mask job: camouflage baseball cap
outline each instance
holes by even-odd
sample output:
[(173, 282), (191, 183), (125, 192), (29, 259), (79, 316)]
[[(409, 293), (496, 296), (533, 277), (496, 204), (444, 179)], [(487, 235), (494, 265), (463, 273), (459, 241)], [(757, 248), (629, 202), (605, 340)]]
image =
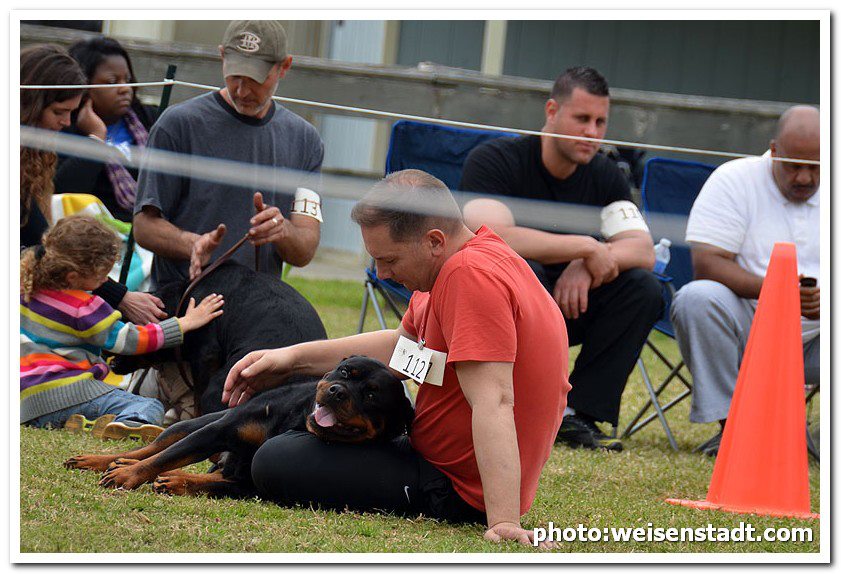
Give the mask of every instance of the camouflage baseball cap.
[(275, 63), (285, 60), (287, 56), (287, 39), (285, 30), (278, 21), (264, 20), (249, 20), (245, 21), (232, 21), (226, 30), (223, 39), (223, 48), (224, 52), (223, 71), (224, 77), (233, 76), (246, 76), (258, 82), (263, 83), (272, 67)]

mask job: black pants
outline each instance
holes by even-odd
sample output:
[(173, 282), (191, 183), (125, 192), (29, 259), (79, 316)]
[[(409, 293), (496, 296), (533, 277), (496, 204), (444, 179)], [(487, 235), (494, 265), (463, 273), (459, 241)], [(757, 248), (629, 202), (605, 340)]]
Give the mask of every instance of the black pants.
[(259, 493), (265, 498), (284, 505), (299, 504), (339, 510), (379, 511), (401, 515), (422, 515), (458, 523), (486, 523), (486, 515), (468, 504), (456, 493), (449, 478), (431, 465), (413, 450), (405, 436), (390, 442), (359, 445), (325, 442), (307, 432), (289, 431), (265, 442), (255, 454), (252, 464), (252, 478)]
[[(660, 283), (652, 273), (637, 267), (619, 274), (615, 280), (589, 291), (587, 312), (574, 320), (565, 320), (570, 346), (582, 345), (570, 378), (572, 389), (568, 396), (568, 406), (596, 419), (617, 425), (621, 398), (624, 388), (649, 333), (662, 314), (664, 307)], [(528, 262), (545, 288), (551, 293), (557, 280), (565, 266), (545, 266), (532, 261)]]

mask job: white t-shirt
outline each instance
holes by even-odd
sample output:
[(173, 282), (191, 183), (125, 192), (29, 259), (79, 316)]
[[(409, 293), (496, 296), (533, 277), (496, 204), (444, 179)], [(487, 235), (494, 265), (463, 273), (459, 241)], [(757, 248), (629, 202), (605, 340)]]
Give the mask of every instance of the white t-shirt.
[[(743, 269), (760, 276), (765, 276), (775, 242), (790, 242), (796, 245), (799, 274), (819, 279), (820, 249), (820, 190), (804, 203), (793, 203), (786, 199), (779, 190), (772, 176), (770, 155), (767, 151), (763, 157), (738, 159), (724, 164), (715, 170), (706, 182), (692, 208), (687, 225), (686, 241), (710, 244), (736, 254), (736, 261)], [(814, 338), (819, 332), (819, 321), (801, 318), (804, 342)]]

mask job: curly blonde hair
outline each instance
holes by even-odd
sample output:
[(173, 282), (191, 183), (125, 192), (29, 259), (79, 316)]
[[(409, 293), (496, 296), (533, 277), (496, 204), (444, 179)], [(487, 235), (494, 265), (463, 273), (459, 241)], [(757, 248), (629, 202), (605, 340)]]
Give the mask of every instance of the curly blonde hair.
[[(64, 48), (51, 44), (32, 46), (20, 52), (20, 85), (58, 85), (77, 86), (86, 84), (86, 78), (79, 65)], [(48, 222), (51, 221), (51, 199), (54, 189), (53, 181), (57, 160), (56, 154), (52, 152), (21, 147), (20, 152), (21, 184), (21, 219), (20, 224), (22, 228), (28, 221), (33, 200), (43, 213)], [(20, 90), (20, 123), (27, 126), (38, 127), (43, 113), (54, 103), (69, 100), (84, 92), (76, 88), (68, 87), (68, 89), (44, 90)]]
[(44, 234), (41, 246), (32, 247), (22, 252), (20, 263), (20, 291), (25, 301), (29, 302), (33, 293), (43, 289), (65, 289), (70, 287), (67, 283), (67, 274), (74, 271), (84, 277), (105, 274), (116, 262), (120, 249), (120, 240), (113, 231), (100, 221), (88, 216), (71, 216), (62, 219), (51, 229)]

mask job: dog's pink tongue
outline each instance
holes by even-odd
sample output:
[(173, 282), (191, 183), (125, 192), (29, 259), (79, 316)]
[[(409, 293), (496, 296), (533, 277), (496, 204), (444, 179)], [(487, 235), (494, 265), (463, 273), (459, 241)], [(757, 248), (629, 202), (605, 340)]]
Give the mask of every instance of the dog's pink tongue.
[(336, 423), (334, 414), (330, 409), (321, 405), (317, 405), (315, 410), (313, 414), (316, 422), (319, 426), (324, 427), (331, 427)]

